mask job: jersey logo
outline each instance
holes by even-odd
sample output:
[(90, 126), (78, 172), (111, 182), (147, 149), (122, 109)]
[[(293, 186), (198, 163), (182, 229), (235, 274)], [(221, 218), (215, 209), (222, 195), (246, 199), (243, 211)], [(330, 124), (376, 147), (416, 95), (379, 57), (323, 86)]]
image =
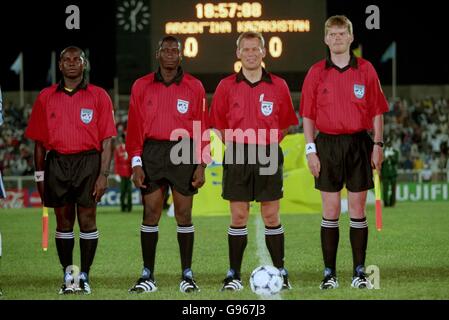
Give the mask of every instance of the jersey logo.
[(262, 101), (261, 104), (261, 111), (264, 116), (268, 116), (272, 114), (273, 110), (273, 102), (267, 101)]
[(365, 91), (365, 85), (362, 85), (354, 84), (354, 92), (355, 96), (359, 99), (362, 99), (364, 97)]
[(189, 101), (185, 101), (185, 100), (178, 99), (177, 102), (177, 110), (182, 114), (188, 113), (187, 112), (189, 108)]
[(84, 124), (88, 124), (92, 121), (93, 115), (93, 111), (92, 109), (88, 109), (82, 108), (81, 111), (80, 116), (81, 120)]

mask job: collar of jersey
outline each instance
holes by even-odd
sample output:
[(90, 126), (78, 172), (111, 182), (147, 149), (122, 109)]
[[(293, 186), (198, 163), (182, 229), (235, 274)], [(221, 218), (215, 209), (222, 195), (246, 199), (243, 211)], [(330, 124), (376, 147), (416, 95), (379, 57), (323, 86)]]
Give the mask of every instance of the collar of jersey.
[(272, 79), (270, 74), (263, 68), (262, 69), (262, 75), (260, 80), (253, 83), (252, 83), (247, 79), (243, 73), (242, 69), (237, 73), (236, 78), (236, 82), (239, 83), (242, 81), (245, 81), (248, 85), (252, 87), (256, 87), (259, 83), (264, 82), (272, 84)]
[(159, 67), (157, 71), (155, 74), (154, 81), (163, 83), (167, 87), (174, 83), (175, 83), (178, 85), (179, 85), (183, 78), (184, 72), (183, 74), (183, 70), (181, 66), (178, 66), (177, 72), (174, 78), (170, 81), (169, 82), (165, 82), (162, 76), (160, 68)]

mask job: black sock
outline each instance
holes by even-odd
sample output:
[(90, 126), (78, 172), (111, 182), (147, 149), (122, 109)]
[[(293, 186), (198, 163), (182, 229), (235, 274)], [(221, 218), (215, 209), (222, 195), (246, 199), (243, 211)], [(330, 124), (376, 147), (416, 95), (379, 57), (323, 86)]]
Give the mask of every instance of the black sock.
[(228, 230), (229, 259), (231, 269), (234, 270), (236, 278), (240, 278), (240, 272), (243, 256), (247, 243), (247, 236), (248, 232), (246, 226), (240, 227), (234, 227), (230, 226)]
[(321, 227), (321, 242), (323, 257), (325, 268), (330, 268), (335, 274), (336, 270), (336, 259), (339, 240), (339, 230), (338, 219), (334, 220), (330, 220), (328, 219), (322, 218)]
[(145, 225), (141, 224), (141, 244), (144, 267), (150, 270), (152, 279), (153, 278), (155, 263), (156, 248), (158, 240), (158, 225)]
[(65, 272), (67, 267), (73, 265), (73, 257), (74, 239), (74, 235), (73, 230), (67, 231), (61, 231), (57, 229), (56, 231), (55, 238), (56, 245), (58, 256), (64, 272)]
[(97, 246), (98, 242), (99, 234), (96, 229), (89, 232), (80, 231), (80, 245), (81, 267), (81, 272), (84, 272), (89, 275), (89, 271), (94, 259)]
[(355, 271), (358, 265), (364, 266), (365, 262), (366, 253), (368, 238), (368, 227), (366, 217), (360, 219), (356, 219), (350, 218), (350, 240), (352, 249), (354, 274), (355, 276)]
[(276, 227), (271, 227), (265, 226), (265, 237), (266, 245), (270, 254), (273, 264), (277, 268), (284, 268), (284, 228), (280, 225)]
[(180, 251), (181, 265), (182, 271), (188, 268), (191, 268), (193, 251), (194, 237), (194, 227), (191, 223), (190, 225), (177, 225), (177, 237)]

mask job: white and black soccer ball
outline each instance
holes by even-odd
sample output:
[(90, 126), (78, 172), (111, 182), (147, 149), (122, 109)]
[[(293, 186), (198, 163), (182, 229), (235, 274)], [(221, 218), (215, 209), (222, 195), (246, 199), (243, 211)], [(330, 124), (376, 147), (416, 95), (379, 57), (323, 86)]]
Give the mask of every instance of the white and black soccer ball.
[(250, 284), (251, 290), (255, 293), (259, 295), (273, 295), (278, 293), (281, 291), (283, 284), (283, 278), (279, 269), (269, 265), (263, 265), (265, 266), (260, 266), (253, 270), (250, 277)]

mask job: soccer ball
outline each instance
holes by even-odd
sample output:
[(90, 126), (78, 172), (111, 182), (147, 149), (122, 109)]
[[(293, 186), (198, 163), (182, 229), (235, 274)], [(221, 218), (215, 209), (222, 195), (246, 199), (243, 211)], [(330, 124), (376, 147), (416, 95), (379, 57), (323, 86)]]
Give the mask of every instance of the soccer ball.
[(268, 265), (260, 266), (253, 270), (250, 277), (250, 284), (251, 290), (255, 293), (259, 295), (273, 295), (278, 293), (281, 291), (283, 284), (283, 278), (278, 268)]

